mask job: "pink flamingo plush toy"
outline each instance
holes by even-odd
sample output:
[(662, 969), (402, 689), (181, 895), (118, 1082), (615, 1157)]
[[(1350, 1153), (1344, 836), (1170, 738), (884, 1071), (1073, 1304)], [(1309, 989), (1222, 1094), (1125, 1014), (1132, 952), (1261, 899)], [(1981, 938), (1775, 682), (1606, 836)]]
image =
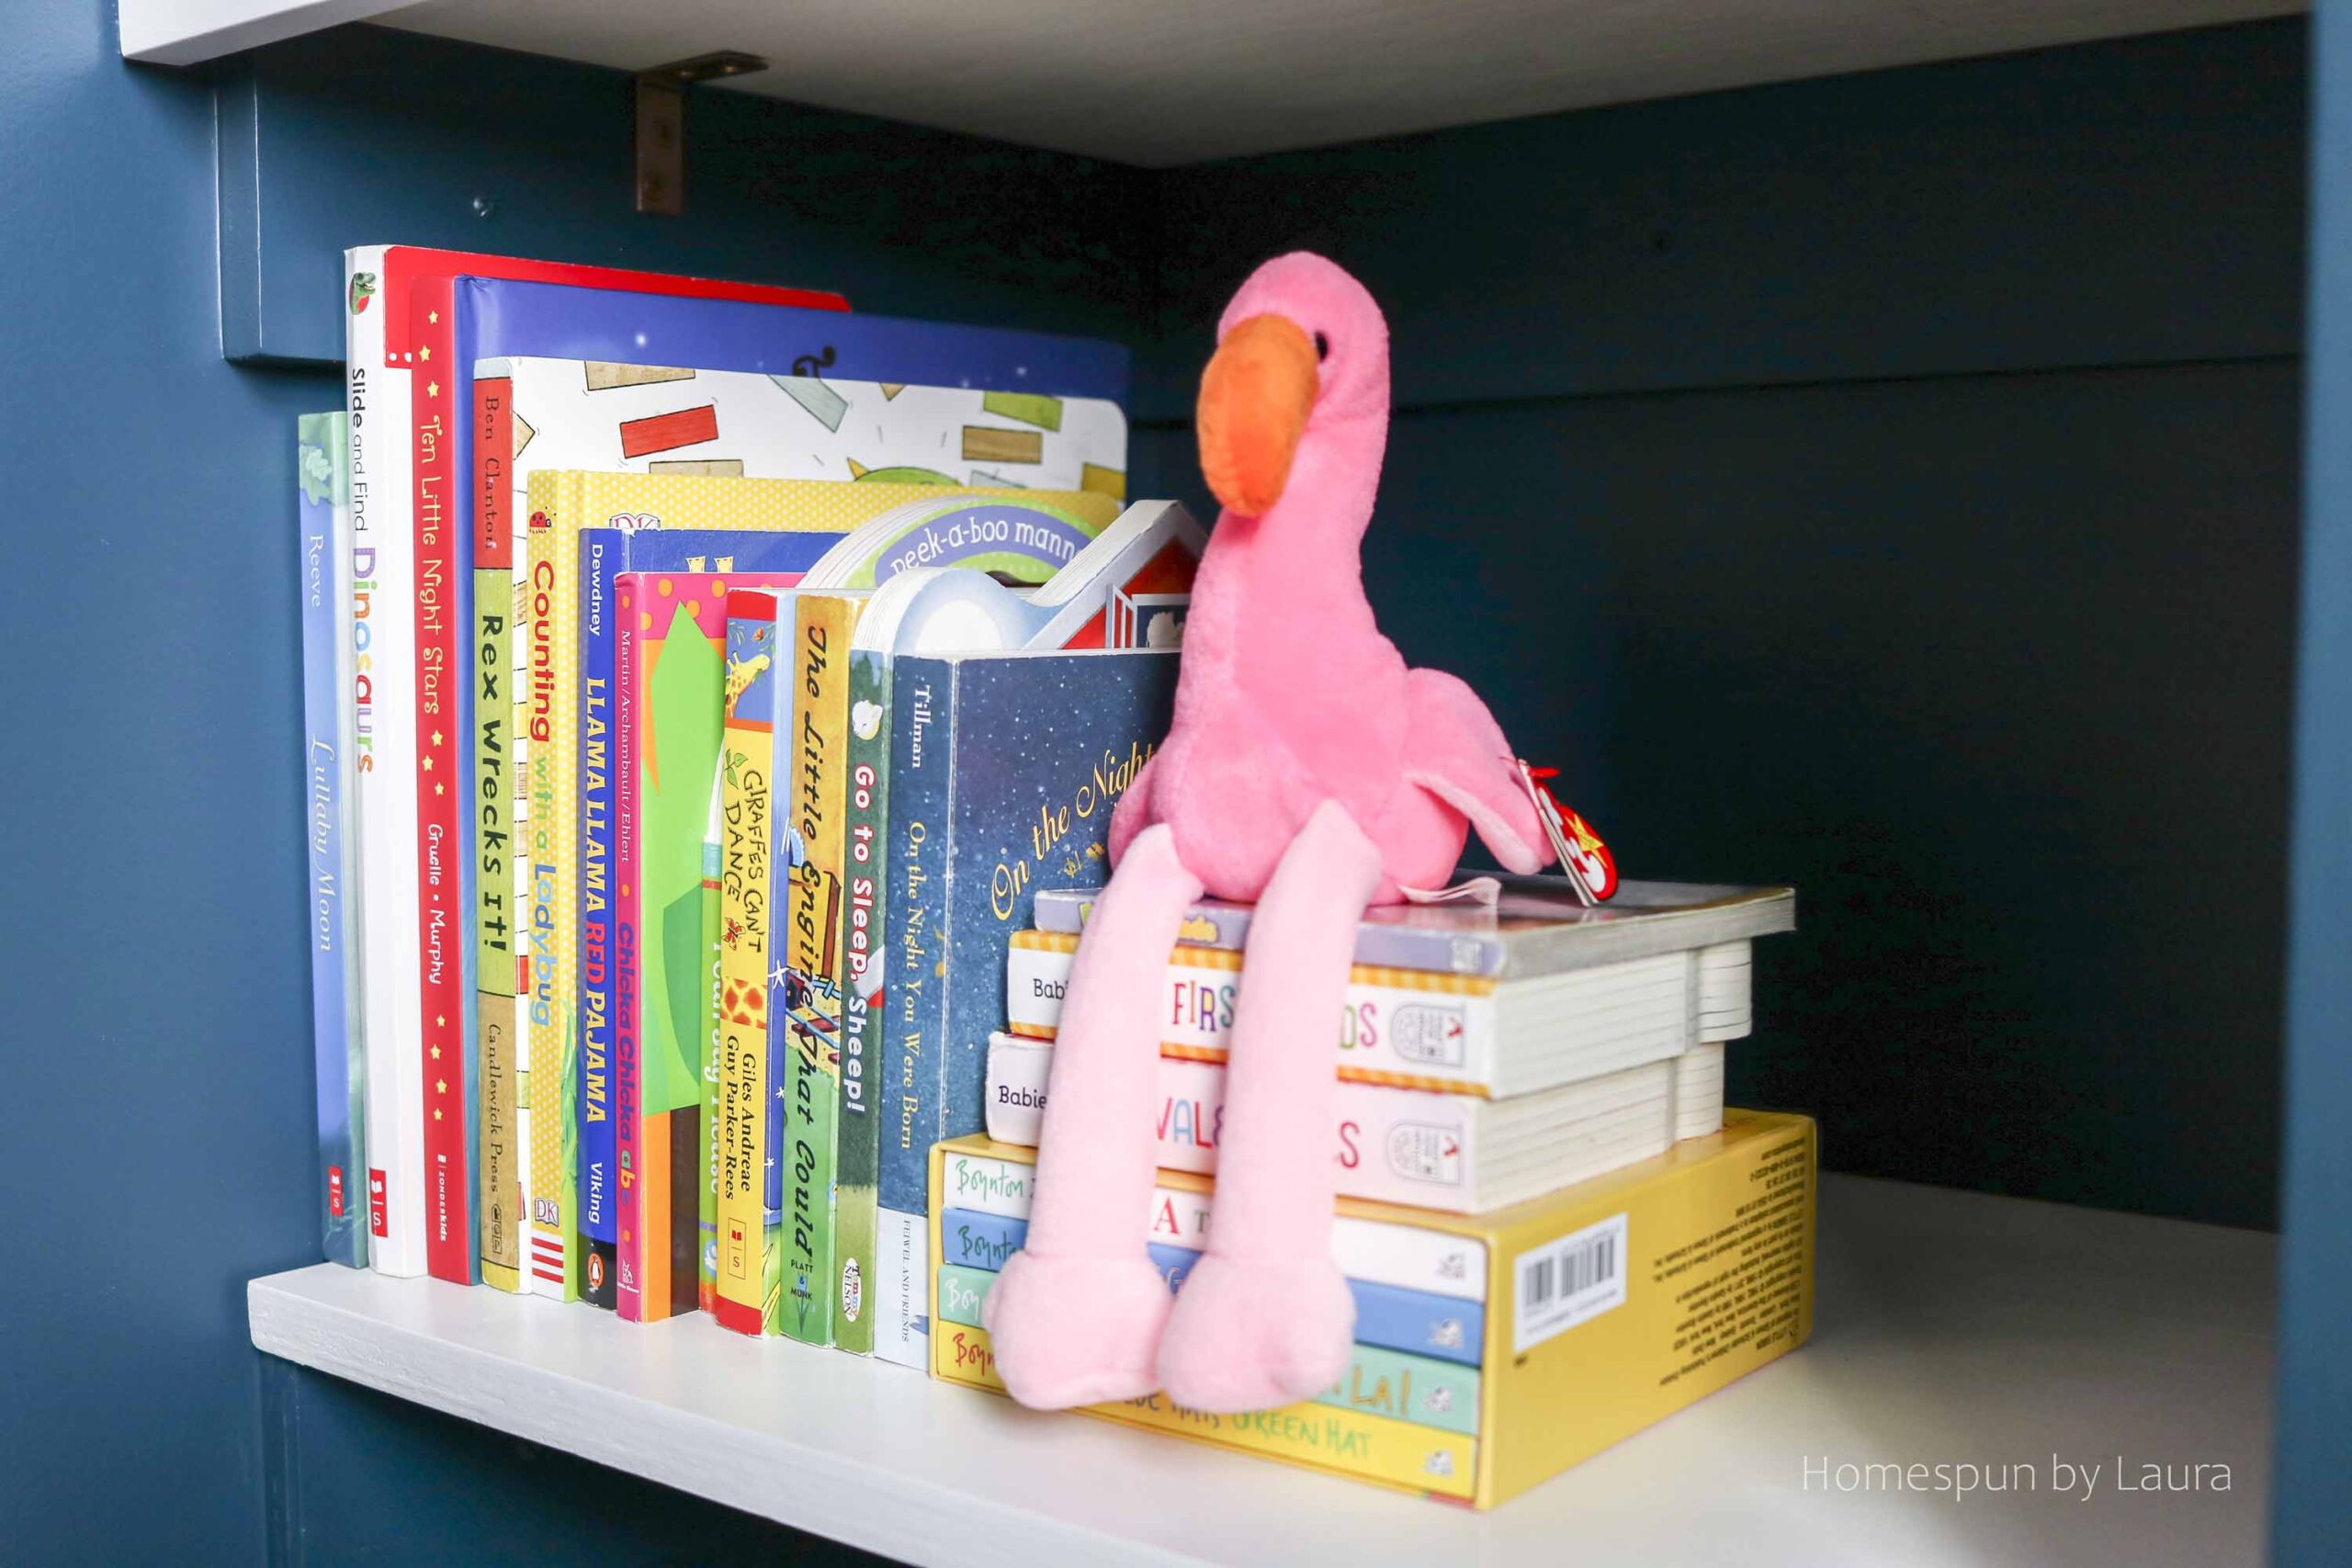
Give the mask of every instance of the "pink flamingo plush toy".
[[(1471, 825), (1508, 869), (1537, 871), (1550, 852), (1502, 732), (1466, 684), (1440, 671), (1409, 669), (1378, 628), (1362, 589), (1360, 554), (1385, 449), (1389, 400), (1386, 323), (1368, 292), (1328, 259), (1298, 252), (1259, 267), (1226, 310), (1199, 397), (1197, 430), (1204, 478), (1224, 506), (1197, 571), (1170, 735), (1118, 806), (1109, 834), (1115, 873), (1093, 910), (1067, 987), (1027, 1236), (983, 1303), (1001, 1376), (1023, 1404), (1054, 1409), (1165, 1390), (1181, 1405), (1224, 1413), (1270, 1407), (1321, 1391), (1343, 1373), (1354, 1328), (1353, 1301), (1331, 1257), (1333, 1041), (1362, 909), (1450, 879)], [(1166, 965), (1186, 907), (1204, 894), (1256, 901), (1232, 1035), (1209, 1246), (1173, 1298), (1143, 1247), (1153, 1182), (1158, 1024)]]

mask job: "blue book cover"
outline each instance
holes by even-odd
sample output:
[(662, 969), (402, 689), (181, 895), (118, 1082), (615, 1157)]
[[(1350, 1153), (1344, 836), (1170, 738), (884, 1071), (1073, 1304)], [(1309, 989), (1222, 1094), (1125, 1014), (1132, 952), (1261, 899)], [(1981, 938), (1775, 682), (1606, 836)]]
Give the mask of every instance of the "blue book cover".
[(368, 1263), (363, 1127), (365, 1075), (355, 878), (357, 840), (345, 822), (354, 796), (356, 735), (347, 415), (334, 412), (301, 416), (298, 423), (299, 535), (303, 653), (305, 809), (320, 1194), (323, 1203), (322, 1248), (326, 1259), (359, 1269)]
[(884, 971), (871, 1067), (880, 1077), (876, 1354), (913, 1366), (927, 1365), (929, 1267), (925, 1218), (928, 1149), (934, 1142), (981, 1129), (988, 1037), (1005, 1019), (1005, 968), (1009, 934), (1030, 924), (1030, 905), (1040, 887), (1099, 887), (1107, 876), (1106, 836), (1112, 809), (1164, 737), (1170, 720), (1179, 658), (1173, 651), (1055, 650), (896, 657), (892, 671)]
[(577, 917), (582, 933), (579, 1239), (584, 1260), (582, 1298), (598, 1306), (614, 1307), (616, 1299), (616, 1140), (612, 1094), (613, 956), (609, 951), (615, 901), (613, 675), (617, 647), (614, 592), (618, 575), (629, 570), (722, 570), (765, 574), (803, 572), (842, 536), (831, 533), (726, 530), (589, 528), (581, 531), (580, 625), (582, 628), (580, 770), (581, 864)]
[[(1484, 1343), (1484, 1303), (1476, 1301), (1351, 1279), (1346, 1281), (1356, 1306), (1355, 1343), (1474, 1366), (1479, 1365)], [(941, 1235), (946, 1263), (996, 1273), (1025, 1242), (1026, 1220), (970, 1210), (950, 1209), (941, 1214)], [(1152, 1243), (1146, 1251), (1172, 1291), (1181, 1291), (1185, 1275), (1202, 1255), (1196, 1249)]]

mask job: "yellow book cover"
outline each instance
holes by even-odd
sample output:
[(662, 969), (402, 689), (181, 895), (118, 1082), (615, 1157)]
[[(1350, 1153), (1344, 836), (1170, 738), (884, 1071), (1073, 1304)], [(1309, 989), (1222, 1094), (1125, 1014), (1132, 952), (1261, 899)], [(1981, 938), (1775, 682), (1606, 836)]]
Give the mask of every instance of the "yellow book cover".
[(1118, 513), (1118, 502), (1108, 495), (1070, 491), (966, 492), (926, 484), (751, 479), (720, 475), (539, 469), (527, 479), (529, 590), (522, 679), (515, 692), (515, 729), (528, 747), (527, 1068), (535, 1089), (528, 1153), (532, 1174), (529, 1258), (534, 1287), (571, 1301), (582, 1295), (584, 1250), (579, 1239), (580, 918), (581, 530), (588, 528), (849, 533), (889, 511), (961, 493), (1000, 493), (1074, 514), (1098, 529)]
[[(769, 957), (773, 930), (771, 887), (772, 739), (778, 692), (788, 680), (781, 638), (778, 595), (743, 592), (729, 597), (727, 663), (727, 707), (720, 788), (720, 982), (718, 1052), (716, 1294), (712, 1314), (724, 1325), (748, 1334), (760, 1334), (766, 1315), (763, 1295), (764, 1165), (769, 1154), (766, 1132)], [(791, 600), (784, 595), (780, 606), (787, 617)]]
[[(1686, 1141), (1654, 1159), (1487, 1215), (1460, 1216), (1342, 1199), (1334, 1251), (1352, 1280), (1425, 1272), (1435, 1284), (1464, 1258), (1484, 1259), (1475, 1303), (1456, 1294), (1449, 1321), (1476, 1325), (1457, 1359), (1474, 1343), (1479, 1374), (1475, 1439), (1423, 1424), (1306, 1402), (1263, 1415), (1217, 1417), (1175, 1409), (1162, 1395), (1083, 1412), (1486, 1508), (1505, 1501), (1796, 1348), (1812, 1329), (1817, 1145), (1815, 1124), (1804, 1116), (1731, 1111), (1720, 1133)], [(932, 1151), (933, 1258), (945, 1259), (941, 1216), (955, 1208), (975, 1227), (1024, 1218), (1035, 1181), (1033, 1151), (974, 1137), (942, 1143)], [(964, 1303), (933, 1337), (933, 1375), (977, 1387), (1000, 1388), (985, 1331), (953, 1323), (972, 1315), (973, 1269), (958, 1268), (947, 1282)], [(1152, 1216), (1140, 1222), (1159, 1257), (1169, 1243), (1200, 1245), (1214, 1190), (1203, 1179), (1163, 1170)]]
[(834, 1176), (840, 1069), (842, 899), (847, 844), (844, 830), (850, 646), (865, 601), (865, 592), (813, 591), (797, 595), (789, 657), (791, 734), (778, 738), (775, 776), (786, 782), (787, 800), (778, 812), (778, 863), (790, 864), (783, 934), (787, 994), (771, 997), (771, 1009), (786, 1016), (785, 1138), (779, 1159), (784, 1182), (778, 1293), (770, 1329), (808, 1344), (830, 1345), (834, 1220)]

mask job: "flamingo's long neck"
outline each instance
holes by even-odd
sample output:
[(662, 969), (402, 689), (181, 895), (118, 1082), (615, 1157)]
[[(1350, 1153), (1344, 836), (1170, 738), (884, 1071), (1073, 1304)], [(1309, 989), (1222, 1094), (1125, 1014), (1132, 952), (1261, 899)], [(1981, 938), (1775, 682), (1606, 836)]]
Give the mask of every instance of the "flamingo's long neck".
[(1361, 709), (1363, 660), (1317, 657), (1354, 643), (1386, 649), (1362, 586), (1360, 546), (1376, 490), (1385, 431), (1385, 419), (1363, 419), (1311, 430), (1302, 441), (1282, 500), (1255, 520), (1221, 517), (1200, 565), (1185, 636), (1186, 660), (1222, 666), (1227, 678), (1295, 728), (1320, 730), (1327, 716)]

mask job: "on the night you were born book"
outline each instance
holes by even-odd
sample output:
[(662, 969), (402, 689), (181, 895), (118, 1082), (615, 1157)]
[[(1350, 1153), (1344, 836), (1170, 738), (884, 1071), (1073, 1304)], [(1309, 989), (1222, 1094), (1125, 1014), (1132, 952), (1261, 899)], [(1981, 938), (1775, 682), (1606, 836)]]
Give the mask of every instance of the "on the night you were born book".
[(893, 669), (884, 991), (871, 1004), (878, 1010), (879, 1207), (873, 1285), (876, 1354), (910, 1366), (928, 1364), (927, 1154), (933, 1143), (980, 1129), (989, 1039), (1006, 1016), (1005, 971), (1010, 934), (1027, 926), (1039, 888), (1100, 886), (1108, 877), (1107, 837), (1112, 809), (1163, 739), (1170, 721), (1180, 655), (1171, 650), (1056, 650), (898, 657)]

